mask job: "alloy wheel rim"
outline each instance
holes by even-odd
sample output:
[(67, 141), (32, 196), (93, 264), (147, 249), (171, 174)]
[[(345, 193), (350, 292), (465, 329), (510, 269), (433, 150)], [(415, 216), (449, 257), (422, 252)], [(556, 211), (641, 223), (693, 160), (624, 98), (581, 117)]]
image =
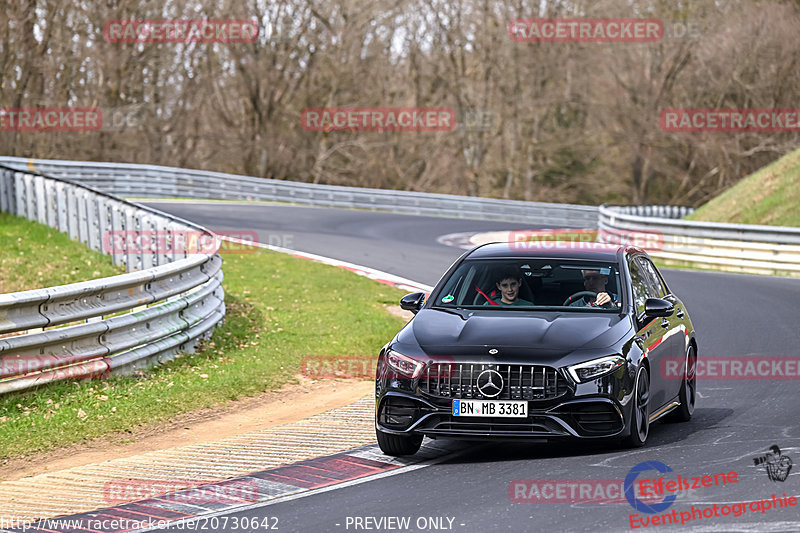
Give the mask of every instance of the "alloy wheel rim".
[(697, 359), (693, 349), (690, 349), (687, 355), (687, 368), (685, 385), (686, 407), (689, 413), (693, 413), (696, 399), (696, 388), (697, 384), (696, 375), (696, 361)]
[(636, 428), (640, 441), (644, 442), (648, 436), (649, 428), (648, 401), (649, 403), (649, 385), (643, 376), (645, 371), (643, 369), (639, 374), (637, 382), (636, 405)]

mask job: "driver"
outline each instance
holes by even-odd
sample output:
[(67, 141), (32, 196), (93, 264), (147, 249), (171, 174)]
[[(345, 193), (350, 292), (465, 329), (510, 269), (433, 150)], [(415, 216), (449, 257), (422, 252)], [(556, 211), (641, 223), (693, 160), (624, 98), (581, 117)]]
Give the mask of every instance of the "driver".
[(604, 270), (582, 270), (585, 290), (595, 292), (596, 296), (593, 299), (589, 296), (585, 296), (569, 304), (569, 306), (603, 306), (607, 304), (618, 306), (619, 302), (616, 294), (609, 294), (606, 290), (606, 285), (608, 281), (608, 273)]
[(509, 268), (501, 272), (496, 279), (496, 286), (501, 294), (500, 298), (485, 302), (484, 305), (517, 306), (534, 306), (532, 302), (519, 298), (519, 291), (522, 284), (522, 278), (515, 269)]

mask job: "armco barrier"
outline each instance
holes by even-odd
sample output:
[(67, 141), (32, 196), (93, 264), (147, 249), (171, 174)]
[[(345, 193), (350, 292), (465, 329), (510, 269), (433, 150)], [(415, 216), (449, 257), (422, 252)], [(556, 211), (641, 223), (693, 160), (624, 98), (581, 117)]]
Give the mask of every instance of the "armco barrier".
[(132, 197), (173, 197), (215, 199), (277, 201), (320, 206), (344, 207), (409, 214), (530, 223), (534, 221), (551, 226), (575, 228), (596, 228), (598, 215), (596, 206), (516, 201), (464, 196), (314, 184), (243, 176), (223, 173), (150, 165), (63, 161), (0, 157), (0, 163), (22, 170), (33, 169), (51, 176), (62, 177), (111, 194)]
[(624, 207), (600, 206), (598, 226), (601, 236), (628, 235), (634, 233), (653, 233), (658, 235), (659, 249), (649, 250), (650, 254), (669, 263), (711, 268), (730, 271), (776, 275), (800, 276), (800, 228), (774, 226), (716, 223), (675, 219), (688, 213), (684, 208), (658, 206)]
[[(193, 351), (198, 340), (210, 336), (215, 325), (224, 317), (225, 311), (220, 255), (175, 253), (155, 254), (132, 253), (114, 256), (115, 262), (126, 264), (127, 274), (60, 286), (0, 295), (0, 335), (7, 335), (0, 339), (0, 394), (20, 390), (57, 380), (102, 376), (113, 372), (124, 373), (174, 358), (177, 353)], [(190, 230), (214, 236), (204, 228), (164, 213), (123, 201), (110, 195), (64, 179), (56, 179), (34, 172), (4, 167), (0, 169), (0, 209), (53, 227), (101, 252), (103, 236), (107, 231), (159, 231), (168, 234)]]

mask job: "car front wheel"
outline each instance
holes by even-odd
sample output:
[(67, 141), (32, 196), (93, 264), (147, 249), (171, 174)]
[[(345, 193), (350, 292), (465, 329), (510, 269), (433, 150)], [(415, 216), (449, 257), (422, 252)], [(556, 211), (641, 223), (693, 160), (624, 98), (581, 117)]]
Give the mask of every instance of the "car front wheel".
[(670, 420), (677, 422), (685, 422), (690, 420), (695, 409), (696, 397), (696, 385), (697, 387), (696, 373), (697, 355), (694, 346), (690, 346), (687, 352), (685, 372), (679, 395), (680, 406), (675, 409), (669, 416)]
[(637, 373), (635, 384), (633, 403), (633, 412), (631, 413), (630, 430), (630, 434), (626, 440), (626, 444), (631, 447), (640, 447), (644, 445), (649, 433), (649, 374), (645, 366), (641, 366)]
[(379, 430), (376, 430), (377, 441), (382, 452), (387, 455), (392, 456), (400, 456), (413, 455), (420, 449), (423, 438), (423, 435), (400, 435), (385, 433)]

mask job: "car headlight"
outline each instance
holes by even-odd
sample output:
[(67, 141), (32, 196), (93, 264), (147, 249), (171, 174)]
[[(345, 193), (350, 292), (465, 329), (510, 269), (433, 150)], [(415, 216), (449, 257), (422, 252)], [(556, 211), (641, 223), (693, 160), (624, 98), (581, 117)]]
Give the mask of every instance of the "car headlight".
[(626, 364), (626, 359), (618, 355), (614, 355), (600, 358), (567, 367), (570, 376), (578, 383), (581, 383), (589, 381), (615, 371)]
[(386, 360), (390, 368), (403, 375), (412, 378), (418, 378), (424, 367), (424, 363), (402, 354), (393, 350), (389, 350), (386, 356)]

